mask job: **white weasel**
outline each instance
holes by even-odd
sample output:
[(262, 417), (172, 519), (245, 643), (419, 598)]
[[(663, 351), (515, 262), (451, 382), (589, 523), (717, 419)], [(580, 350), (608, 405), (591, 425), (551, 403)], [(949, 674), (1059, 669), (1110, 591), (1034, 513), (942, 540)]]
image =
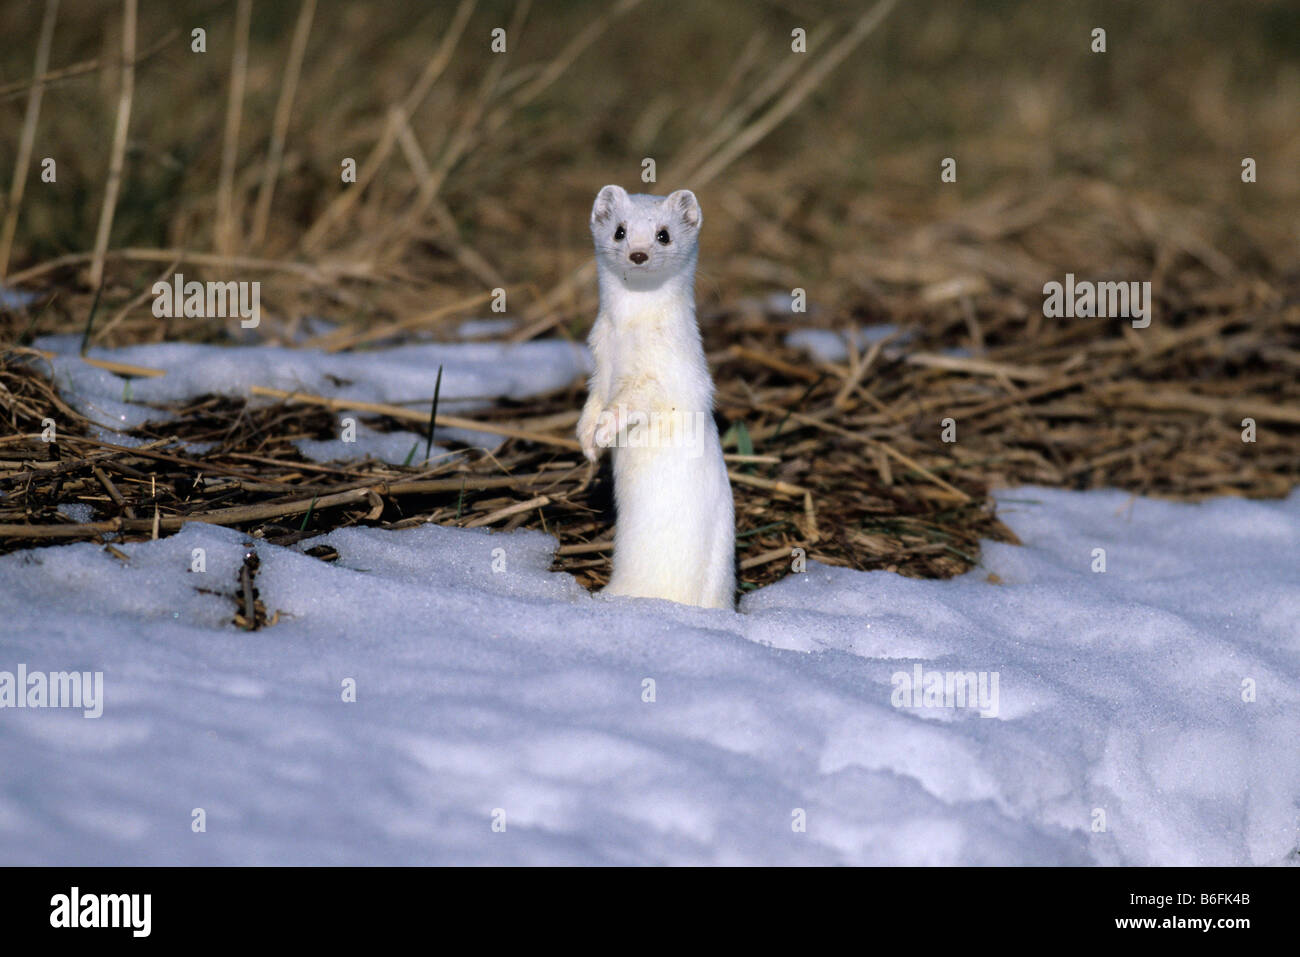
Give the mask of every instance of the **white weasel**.
[(591, 214), (599, 281), (600, 309), (588, 340), (596, 365), (576, 434), (586, 455), (594, 464), (604, 447), (612, 447), (616, 517), (613, 571), (605, 594), (661, 598), (687, 604), (730, 609), (734, 607), (734, 501), (712, 412), (713, 389), (695, 316), (694, 279), (702, 214), (694, 193), (680, 189), (665, 197), (629, 193), (611, 184), (598, 192)]

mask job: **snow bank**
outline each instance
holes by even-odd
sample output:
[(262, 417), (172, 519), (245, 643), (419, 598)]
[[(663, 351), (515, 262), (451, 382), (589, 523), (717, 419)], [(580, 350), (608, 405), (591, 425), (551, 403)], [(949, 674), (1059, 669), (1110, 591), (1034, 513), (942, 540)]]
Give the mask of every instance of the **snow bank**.
[[(286, 549), (258, 543), (260, 596), (280, 622), (251, 634), (229, 624), (244, 536), (200, 524), (157, 542), (122, 545), (128, 564), (87, 542), (0, 557), (0, 671), (103, 671), (105, 707), (97, 720), (77, 710), (0, 709), (0, 864), (536, 863), (1241, 864), (1295, 863), (1300, 776), (1300, 491), (1281, 503), (1219, 501), (1199, 506), (1031, 488), (1001, 494), (1002, 514), (1026, 545), (984, 544), (983, 567), (946, 583), (817, 566), (746, 597), (740, 614), (587, 594), (569, 575), (548, 572), (554, 541), (536, 531), (501, 534), (428, 526), (395, 532), (352, 527)], [(903, 693), (915, 671), (981, 673), (987, 713)], [(297, 550), (327, 541), (341, 559), (328, 565)], [(206, 572), (190, 572), (194, 548), (205, 549)], [(206, 832), (191, 830), (194, 808), (206, 812)], [(356, 682), (356, 703), (342, 700), (347, 680)]]
[[(590, 371), (590, 355), (580, 346), (556, 340), (521, 343), (463, 343), (408, 345), (398, 348), (349, 353), (264, 346), (235, 347), (186, 343), (167, 343), (90, 350), (88, 356), (168, 371), (164, 377), (130, 379), (79, 361), (77, 337), (61, 336), (38, 339), (37, 347), (57, 354), (52, 361), (54, 381), (76, 410), (96, 422), (126, 428), (169, 418), (167, 414), (146, 404), (175, 402), (208, 393), (247, 398), (252, 386), (406, 406), (428, 413), (440, 364), (443, 368), (439, 407), (442, 412), (462, 414), (502, 398), (521, 399), (561, 388)], [(414, 443), (419, 442), (418, 458), (423, 458), (423, 438), (407, 431), (385, 435), (366, 429), (358, 422), (358, 444), (300, 442), (304, 454), (318, 459), (375, 457), (395, 464), (402, 464)], [(504, 440), (499, 436), (467, 430), (438, 429), (439, 437), (493, 450)], [(341, 409), (339, 419), (366, 414)], [(131, 444), (132, 440), (110, 432), (114, 441)]]

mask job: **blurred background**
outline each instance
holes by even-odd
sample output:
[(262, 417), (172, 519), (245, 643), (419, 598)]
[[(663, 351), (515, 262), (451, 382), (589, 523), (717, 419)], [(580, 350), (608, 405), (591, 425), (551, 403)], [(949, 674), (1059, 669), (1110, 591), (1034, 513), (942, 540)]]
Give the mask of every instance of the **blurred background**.
[[(1156, 256), (1189, 257), (1210, 273), (1281, 270), (1294, 265), (1300, 191), (1300, 5), (1283, 2), (900, 2), (773, 130), (702, 185), (690, 176), (766, 104), (800, 81), (871, 5), (824, 2), (478, 2), (461, 21), (454, 2), (315, 3), (265, 226), (253, 222), (300, 8), (299, 3), (251, 2), (231, 204), (237, 227), (228, 252), (267, 258), (343, 259), (414, 288), (347, 290), (357, 312), (404, 308), (496, 284), (548, 290), (590, 256), (587, 221), (592, 195), (607, 181), (637, 189), (643, 156), (657, 160), (656, 193), (686, 185), (700, 193), (709, 223), (703, 234), (701, 298), (715, 300), (804, 286), (821, 306), (842, 307), (891, 284), (965, 275), (971, 265), (944, 261), (945, 243), (1013, 239), (1025, 258), (990, 255), (1005, 281), (1023, 269), (1149, 271)], [(213, 250), (239, 5), (234, 2), (141, 3), (129, 134), (110, 246)], [(10, 273), (93, 247), (109, 167), (119, 95), (123, 5), (119, 0), (60, 3), (33, 155), (58, 160), (57, 186), (30, 179), (7, 268)], [(8, 194), (45, 3), (17, 0), (0, 10), (0, 180)], [(407, 106), (410, 141), (393, 145), (349, 207), (320, 221), (343, 192), (339, 161), (353, 156), (365, 175), (395, 108)], [(282, 291), (272, 312), (288, 319), (309, 307), (339, 317), (327, 290), (313, 289), (307, 302)], [(413, 156), (446, 175), (417, 218), (406, 219), (421, 185)], [(425, 97), (410, 97), (452, 28), (461, 31)], [(789, 48), (794, 27), (807, 30), (810, 52), (801, 60)], [(1258, 183), (1243, 185), (1239, 165), (1245, 155), (1257, 159)], [(490, 30), (509, 31), (505, 57), (489, 53)], [(938, 181), (942, 158), (957, 159), (956, 184)], [(1090, 53), (1090, 30), (1107, 30), (1107, 53)], [(206, 29), (207, 53), (192, 53), (190, 32)], [(921, 245), (894, 256), (902, 237)]]

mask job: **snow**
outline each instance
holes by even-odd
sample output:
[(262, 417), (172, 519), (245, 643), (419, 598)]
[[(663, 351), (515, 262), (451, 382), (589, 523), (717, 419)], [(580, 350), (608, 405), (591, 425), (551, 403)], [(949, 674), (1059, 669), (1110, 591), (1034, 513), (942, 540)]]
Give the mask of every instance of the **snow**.
[[(836, 363), (845, 361), (848, 356), (847, 331), (838, 331), (827, 329), (811, 327), (796, 330), (787, 334), (784, 341), (787, 346), (804, 350), (820, 361)], [(910, 334), (901, 334), (900, 327), (890, 324), (874, 324), (850, 330), (858, 350), (865, 350), (880, 340), (895, 336), (894, 348), (886, 347), (883, 351), (888, 358), (894, 358), (902, 353), (897, 346), (907, 342), (911, 338)]]
[[(353, 353), (338, 353), (262, 345), (238, 347), (184, 343), (138, 345), (111, 350), (90, 349), (88, 356), (167, 371), (166, 376), (128, 379), (80, 361), (78, 337), (54, 336), (36, 340), (36, 347), (56, 354), (51, 363), (54, 380), (80, 414), (106, 426), (127, 428), (169, 419), (167, 412), (145, 405), (180, 401), (207, 394), (248, 397), (252, 386), (415, 408), (428, 415), (440, 364), (443, 368), (438, 410), (461, 415), (501, 398), (522, 399), (566, 386), (591, 370), (587, 349), (564, 341), (423, 344)], [(303, 441), (298, 445), (305, 455), (319, 460), (375, 458), (402, 465), (414, 443), (419, 442), (416, 463), (424, 457), (424, 437), (408, 432), (385, 434), (363, 427), (361, 412), (340, 410), (337, 417), (357, 419), (357, 443)], [(438, 428), (436, 437), (495, 450), (502, 437), (474, 431)], [(139, 442), (114, 430), (101, 436), (124, 445)]]
[[(383, 432), (370, 428), (361, 419), (362, 412), (340, 412), (340, 419), (351, 418), (355, 426), (355, 435), (352, 441), (345, 441), (341, 438), (326, 440), (303, 439), (295, 440), (294, 445), (308, 459), (319, 462), (364, 460), (370, 458), (391, 464), (420, 466), (425, 460), (426, 437), (405, 431)], [(495, 449), (501, 442), (501, 437), (458, 429), (454, 430), (439, 428), (435, 436), (441, 438), (453, 437), (467, 444)], [(440, 462), (453, 454), (435, 443), (430, 449), (428, 458)]]
[[(1284, 501), (1175, 504), (1114, 493), (1024, 488), (999, 492), (1000, 513), (1025, 545), (983, 544), (981, 567), (947, 582), (817, 565), (746, 596), (738, 613), (590, 595), (568, 575), (548, 571), (555, 542), (540, 532), (499, 533), (425, 526), (396, 531), (349, 527), (287, 548), (258, 543), (260, 596), (279, 622), (252, 634), (230, 624), (245, 535), (196, 523), (161, 541), (119, 544), (127, 563), (88, 542), (0, 556), (0, 671), (103, 671), (105, 703), (98, 720), (73, 709), (0, 709), (0, 862), (11, 864), (574, 864), (1295, 864), (1300, 780), (1300, 489)], [(997, 675), (994, 716), (898, 696), (919, 665), (922, 671)], [(324, 542), (341, 554), (333, 565), (301, 553)], [(388, 399), (414, 391), (414, 383), (369, 384)], [(190, 572), (194, 548), (205, 549), (206, 571)], [(192, 832), (193, 809), (205, 810), (206, 832)], [(356, 681), (356, 702), (342, 700), (345, 679)], [(134, 357), (154, 365), (165, 352)]]
[(40, 294), (35, 292), (9, 287), (0, 282), (0, 309), (12, 310), (16, 311), (24, 309), (39, 300)]
[(516, 320), (503, 318), (494, 319), (474, 319), (462, 321), (457, 328), (456, 338), (463, 340), (490, 338), (506, 334), (513, 331), (517, 328)]

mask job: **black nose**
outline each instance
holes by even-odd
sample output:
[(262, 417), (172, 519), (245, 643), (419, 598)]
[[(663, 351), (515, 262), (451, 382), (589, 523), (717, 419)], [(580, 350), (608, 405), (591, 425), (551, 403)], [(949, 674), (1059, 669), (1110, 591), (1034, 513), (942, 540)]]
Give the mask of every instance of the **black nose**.
[(648, 253), (638, 251), (630, 253), (629, 258), (634, 264), (644, 264), (648, 259)]

